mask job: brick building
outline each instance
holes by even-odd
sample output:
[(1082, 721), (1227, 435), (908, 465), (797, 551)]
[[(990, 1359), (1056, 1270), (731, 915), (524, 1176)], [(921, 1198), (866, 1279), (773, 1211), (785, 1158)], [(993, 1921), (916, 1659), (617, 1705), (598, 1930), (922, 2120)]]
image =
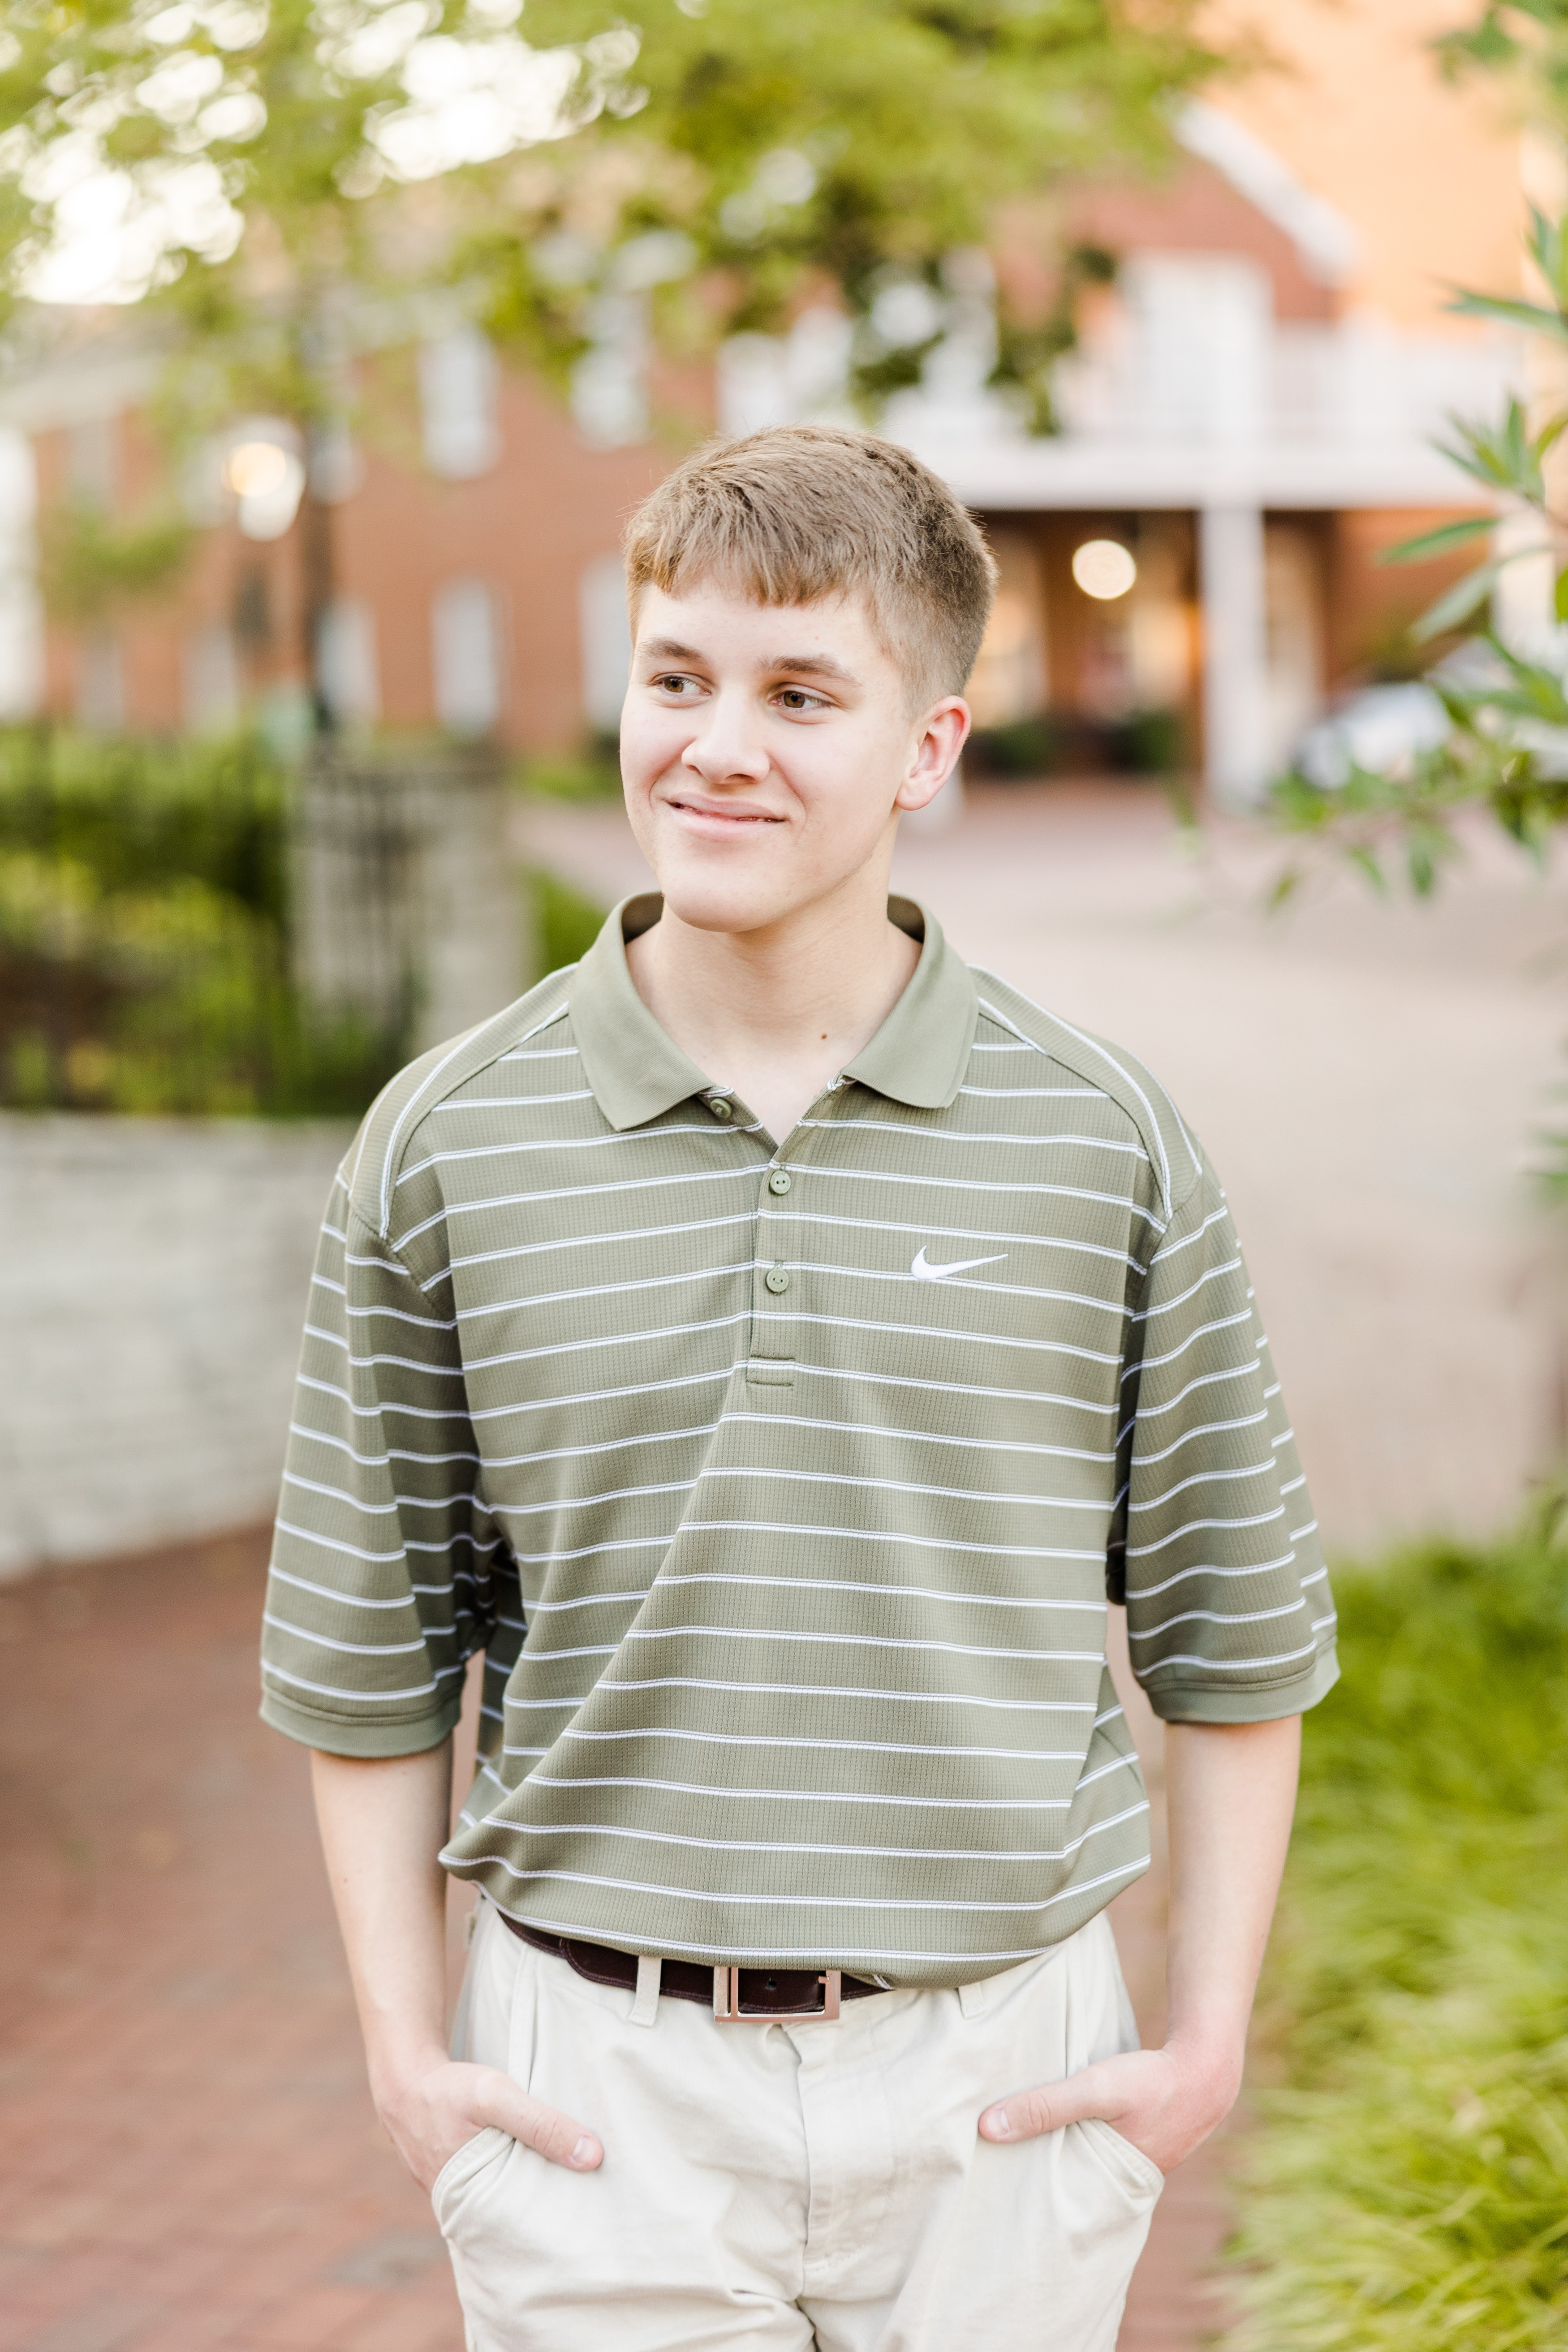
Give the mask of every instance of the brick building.
[[(995, 346), (986, 269), (961, 271), (944, 302), (900, 288), (911, 341), (942, 330), (918, 389), (893, 401), (884, 428), (931, 459), (989, 525), (1005, 576), (975, 686), (979, 717), (993, 727), (1048, 712), (1075, 757), (1092, 764), (1129, 718), (1164, 717), (1221, 798), (1248, 798), (1338, 688), (1374, 669), (1431, 582), (1376, 567), (1378, 548), (1468, 503), (1462, 478), (1431, 447), (1447, 413), (1491, 409), (1523, 364), (1513, 343), (1445, 315), (1444, 281), (1518, 282), (1519, 142), (1486, 98), (1441, 86), (1424, 47), (1437, 25), (1432, 0), (1394, 0), (1327, 16), (1306, 0), (1279, 0), (1269, 37), (1286, 66), (1185, 110), (1180, 165), (1158, 184), (1089, 185), (1049, 213), (1023, 206), (999, 228), (995, 269), (1026, 289), (1065, 237), (1113, 254), (1117, 278), (1086, 305), (1080, 347), (1058, 370), (1059, 434), (1035, 438), (986, 383)], [(323, 626), (329, 692), (347, 725), (493, 737), (521, 751), (561, 749), (615, 724), (626, 651), (616, 550), (622, 518), (680, 442), (648, 421), (672, 404), (649, 375), (635, 318), (621, 317), (580, 370), (570, 406), (502, 365), (470, 326), (363, 362), (357, 426), (311, 460), (332, 516), (337, 594)], [(214, 452), (201, 545), (176, 593), (96, 629), (42, 629), (27, 586), (28, 504), (69, 496), (128, 512), (151, 490), (155, 461), (139, 416), (154, 369), (131, 332), (96, 320), (0, 400), (0, 698), (100, 727), (216, 729), (255, 709), (286, 734), (301, 708), (296, 504), (303, 456), (274, 421), (238, 419), (226, 446), (250, 451), (251, 494), (219, 493)], [(738, 338), (707, 380), (677, 386), (684, 432), (843, 413), (844, 322), (814, 310), (784, 339)]]

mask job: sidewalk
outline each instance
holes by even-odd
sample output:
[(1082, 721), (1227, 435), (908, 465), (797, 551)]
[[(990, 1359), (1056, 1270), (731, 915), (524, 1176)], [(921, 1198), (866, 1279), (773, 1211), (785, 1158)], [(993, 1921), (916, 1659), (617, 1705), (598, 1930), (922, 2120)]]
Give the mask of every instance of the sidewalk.
[[(258, 1722), (255, 1655), (266, 1542), (247, 1535), (0, 1591), (0, 1881), (6, 1888), (7, 1931), (0, 1948), (0, 2352), (461, 2352), (462, 2333), (444, 2251), (426, 2204), (375, 2124), (363, 2080), (353, 2008), (310, 1825), (306, 1755)], [(1204, 2310), (1198, 2279), (1224, 2226), (1209, 2166), (1198, 2158), (1163, 2200), (1122, 2336), (1123, 2352), (1197, 2352)], [(1124, 1902), (1119, 1931), (1140, 2008), (1157, 1998), (1160, 1887), (1148, 1882)]]

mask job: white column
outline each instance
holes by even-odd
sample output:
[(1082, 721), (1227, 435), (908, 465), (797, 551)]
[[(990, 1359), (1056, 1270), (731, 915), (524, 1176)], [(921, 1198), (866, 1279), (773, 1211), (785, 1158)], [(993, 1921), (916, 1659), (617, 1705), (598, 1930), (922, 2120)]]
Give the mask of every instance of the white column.
[(1203, 630), (1205, 783), (1218, 806), (1235, 809), (1256, 805), (1269, 780), (1267, 720), (1267, 657), (1263, 518), (1256, 506), (1226, 506), (1203, 509), (1200, 520), (1200, 569)]

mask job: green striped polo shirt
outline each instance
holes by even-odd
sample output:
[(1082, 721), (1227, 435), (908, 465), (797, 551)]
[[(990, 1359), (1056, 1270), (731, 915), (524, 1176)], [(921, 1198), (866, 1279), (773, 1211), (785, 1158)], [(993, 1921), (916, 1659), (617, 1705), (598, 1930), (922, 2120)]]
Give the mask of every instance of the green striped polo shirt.
[(479, 1769), (444, 1862), (520, 1919), (625, 1949), (731, 1963), (838, 1966), (901, 1985), (951, 1985), (990, 1974), (1069, 1935), (1147, 1866), (1147, 1798), (1104, 1651), (1108, 1605), (1125, 1606), (1134, 1673), (1166, 1720), (1237, 1724), (1300, 1712), (1333, 1682), (1332, 1608), (1301, 1473), (1222, 1189), (1171, 1102), (1139, 1064), (961, 961), (922, 908), (894, 899), (891, 918), (922, 945), (914, 975), (878, 1033), (781, 1142), (659, 1028), (631, 982), (623, 942), (659, 914), (652, 898), (618, 908), (589, 954), (481, 1027), (412, 1065), (374, 1105), (340, 1175), (321, 1234), (266, 1612), (264, 1716), (311, 1748), (363, 1758), (420, 1751), (452, 1729), (468, 1658), (485, 1653)]

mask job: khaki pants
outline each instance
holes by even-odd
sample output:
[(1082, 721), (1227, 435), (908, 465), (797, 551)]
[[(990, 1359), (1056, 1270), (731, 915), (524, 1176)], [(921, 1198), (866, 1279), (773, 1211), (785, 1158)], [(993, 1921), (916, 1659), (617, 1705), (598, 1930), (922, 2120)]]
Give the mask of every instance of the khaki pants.
[(649, 2026), (633, 2021), (631, 1991), (596, 1986), (512, 1937), (489, 1905), (481, 1910), (456, 2027), (453, 2055), (497, 2066), (603, 2137), (603, 2168), (586, 2176), (554, 2168), (492, 2126), (462, 2147), (435, 2181), (432, 2202), (451, 2252), (473, 2352), (1112, 2352), (1127, 2286), (1163, 2182), (1157, 2167), (1105, 2124), (1091, 2121), (1014, 2147), (980, 2141), (975, 2125), (989, 2100), (1137, 2045), (1109, 1924), (1100, 1916), (1052, 1952), (960, 1993), (902, 1991), (847, 2002), (838, 2021), (719, 2024), (697, 2004), (662, 1998)]

